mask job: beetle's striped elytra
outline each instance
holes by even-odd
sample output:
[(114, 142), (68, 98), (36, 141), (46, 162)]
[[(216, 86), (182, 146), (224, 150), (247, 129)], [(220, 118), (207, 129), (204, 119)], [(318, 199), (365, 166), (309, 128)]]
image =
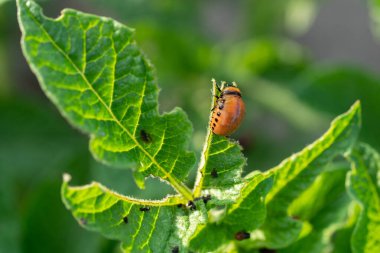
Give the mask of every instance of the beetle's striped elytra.
[(212, 119), (211, 117), (210, 126), (213, 133), (224, 136), (228, 136), (234, 132), (238, 128), (242, 121), (244, 117), (245, 111), (245, 106), (242, 98), (240, 89), (236, 87), (238, 86), (233, 81), (232, 86), (225, 86), (225, 82), (222, 82), (222, 86), (219, 88), (213, 79), (213, 83), (218, 89), (220, 94), (216, 97), (216, 101), (213, 109)]

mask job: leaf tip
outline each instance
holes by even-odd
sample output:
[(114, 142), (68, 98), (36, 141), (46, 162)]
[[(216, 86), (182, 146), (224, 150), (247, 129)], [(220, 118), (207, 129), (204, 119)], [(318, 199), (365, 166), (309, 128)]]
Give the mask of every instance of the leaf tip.
[(354, 114), (356, 114), (358, 118), (358, 122), (359, 128), (361, 128), (362, 122), (362, 115), (361, 102), (360, 100), (356, 100), (354, 104), (351, 106), (350, 110), (354, 112)]
[(360, 128), (361, 124), (361, 104), (360, 100), (357, 100), (349, 109), (348, 111), (342, 114), (333, 120), (332, 124), (333, 124), (343, 119), (344, 118), (349, 118), (349, 121), (354, 121)]
[(67, 173), (64, 173), (63, 175), (63, 179), (64, 183), (69, 183), (67, 182), (71, 181), (71, 175)]
[(361, 108), (361, 101), (360, 100), (356, 100), (352, 106), (351, 107), (352, 110), (360, 110)]

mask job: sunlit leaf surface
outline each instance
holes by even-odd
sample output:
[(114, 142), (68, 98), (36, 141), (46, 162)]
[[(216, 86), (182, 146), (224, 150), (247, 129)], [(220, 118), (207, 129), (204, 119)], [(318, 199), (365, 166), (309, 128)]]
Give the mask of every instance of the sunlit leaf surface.
[(19, 20), (23, 33), (22, 45), (24, 53), (45, 92), (71, 124), (90, 135), (90, 149), (98, 160), (119, 167), (136, 169), (146, 176), (154, 175), (170, 182), (176, 190), (182, 193), (185, 197), (190, 198), (189, 190), (180, 182), (187, 176), (195, 161), (194, 154), (185, 150), (192, 131), (191, 124), (182, 110), (177, 108), (170, 113), (159, 115), (157, 101), (158, 89), (153, 76), (152, 67), (133, 41), (133, 30), (113, 20), (86, 14), (72, 10), (64, 10), (61, 16), (55, 20), (45, 17), (42, 13), (40, 7), (32, 1), (19, 0), (18, 4), (19, 8)]
[(263, 226), (255, 232), (253, 239), (257, 245), (272, 248), (280, 248), (288, 245), (298, 238), (304, 224), (296, 218), (288, 216), (288, 207), (300, 194), (310, 186), (318, 175), (323, 171), (325, 167), (333, 158), (350, 150), (351, 146), (354, 144), (360, 129), (360, 103), (356, 102), (348, 112), (338, 117), (331, 123), (331, 127), (323, 136), (313, 143), (284, 161), (279, 165), (273, 169), (275, 174), (274, 180), (274, 184), (267, 196), (267, 219)]

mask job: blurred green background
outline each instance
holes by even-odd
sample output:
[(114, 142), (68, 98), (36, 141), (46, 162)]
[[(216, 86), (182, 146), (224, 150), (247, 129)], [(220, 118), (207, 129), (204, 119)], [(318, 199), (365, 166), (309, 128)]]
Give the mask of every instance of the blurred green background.
[[(365, 1), (345, 0), (322, 1), (312, 0), (221, 0), (217, 1), (131, 0), (98, 0), (88, 1), (48, 0), (40, 1), (47, 16), (56, 17), (63, 8), (72, 8), (114, 18), (136, 30), (136, 40), (156, 68), (160, 89), (160, 111), (165, 112), (176, 106), (184, 108), (194, 125), (194, 133), (191, 148), (199, 155), (208, 123), (211, 79), (236, 81), (241, 88), (247, 109), (246, 118), (238, 132), (232, 136), (240, 140), (248, 160), (247, 172), (255, 169), (266, 170), (314, 140), (326, 129), (333, 118), (346, 110), (356, 99), (361, 99), (363, 106), (363, 128), (360, 139), (380, 149), (380, 76), (377, 72), (380, 66), (380, 46), (369, 13), (374, 13)], [(118, 252), (118, 244), (80, 228), (60, 201), (60, 188), (63, 172), (72, 173), (74, 184), (83, 184), (96, 180), (124, 194), (147, 198), (160, 198), (170, 191), (168, 186), (149, 178), (146, 191), (139, 190), (132, 179), (132, 172), (108, 168), (95, 162), (88, 151), (88, 138), (69, 126), (42, 92), (22, 55), (19, 42), (20, 34), (16, 18), (15, 1), (0, 1), (0, 253), (27, 252)]]

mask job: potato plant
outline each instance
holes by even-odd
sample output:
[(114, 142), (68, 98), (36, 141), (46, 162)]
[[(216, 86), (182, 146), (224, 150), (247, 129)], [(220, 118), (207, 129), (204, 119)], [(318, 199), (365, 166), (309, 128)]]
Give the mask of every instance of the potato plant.
[[(19, 22), (22, 32), (22, 46), (24, 54), (45, 93), (56, 106), (69, 123), (90, 137), (89, 148), (95, 159), (111, 166), (134, 171), (135, 182), (143, 189), (145, 177), (153, 177), (168, 183), (177, 192), (160, 200), (140, 199), (123, 195), (97, 182), (81, 186), (71, 186), (69, 173), (64, 175), (61, 191), (62, 202), (83, 228), (120, 242), (123, 252), (344, 252), (348, 244), (352, 252), (380, 252), (380, 158), (378, 153), (368, 145), (356, 142), (361, 126), (361, 108), (359, 100), (351, 108), (331, 122), (331, 126), (320, 138), (267, 171), (255, 171), (243, 176), (242, 172), (246, 162), (239, 143), (231, 138), (214, 134), (208, 129), (198, 164), (194, 152), (188, 149), (192, 135), (192, 125), (182, 108), (175, 108), (171, 112), (160, 114), (158, 104), (158, 87), (153, 68), (134, 40), (134, 30), (110, 18), (96, 16), (69, 9), (64, 10), (59, 18), (53, 20), (43, 15), (40, 6), (31, 0), (17, 0)], [(196, 170), (196, 178), (192, 187), (185, 183), (191, 170)], [(212, 109), (216, 101), (213, 96), (209, 104)], [(213, 91), (218, 92), (214, 83)]]

